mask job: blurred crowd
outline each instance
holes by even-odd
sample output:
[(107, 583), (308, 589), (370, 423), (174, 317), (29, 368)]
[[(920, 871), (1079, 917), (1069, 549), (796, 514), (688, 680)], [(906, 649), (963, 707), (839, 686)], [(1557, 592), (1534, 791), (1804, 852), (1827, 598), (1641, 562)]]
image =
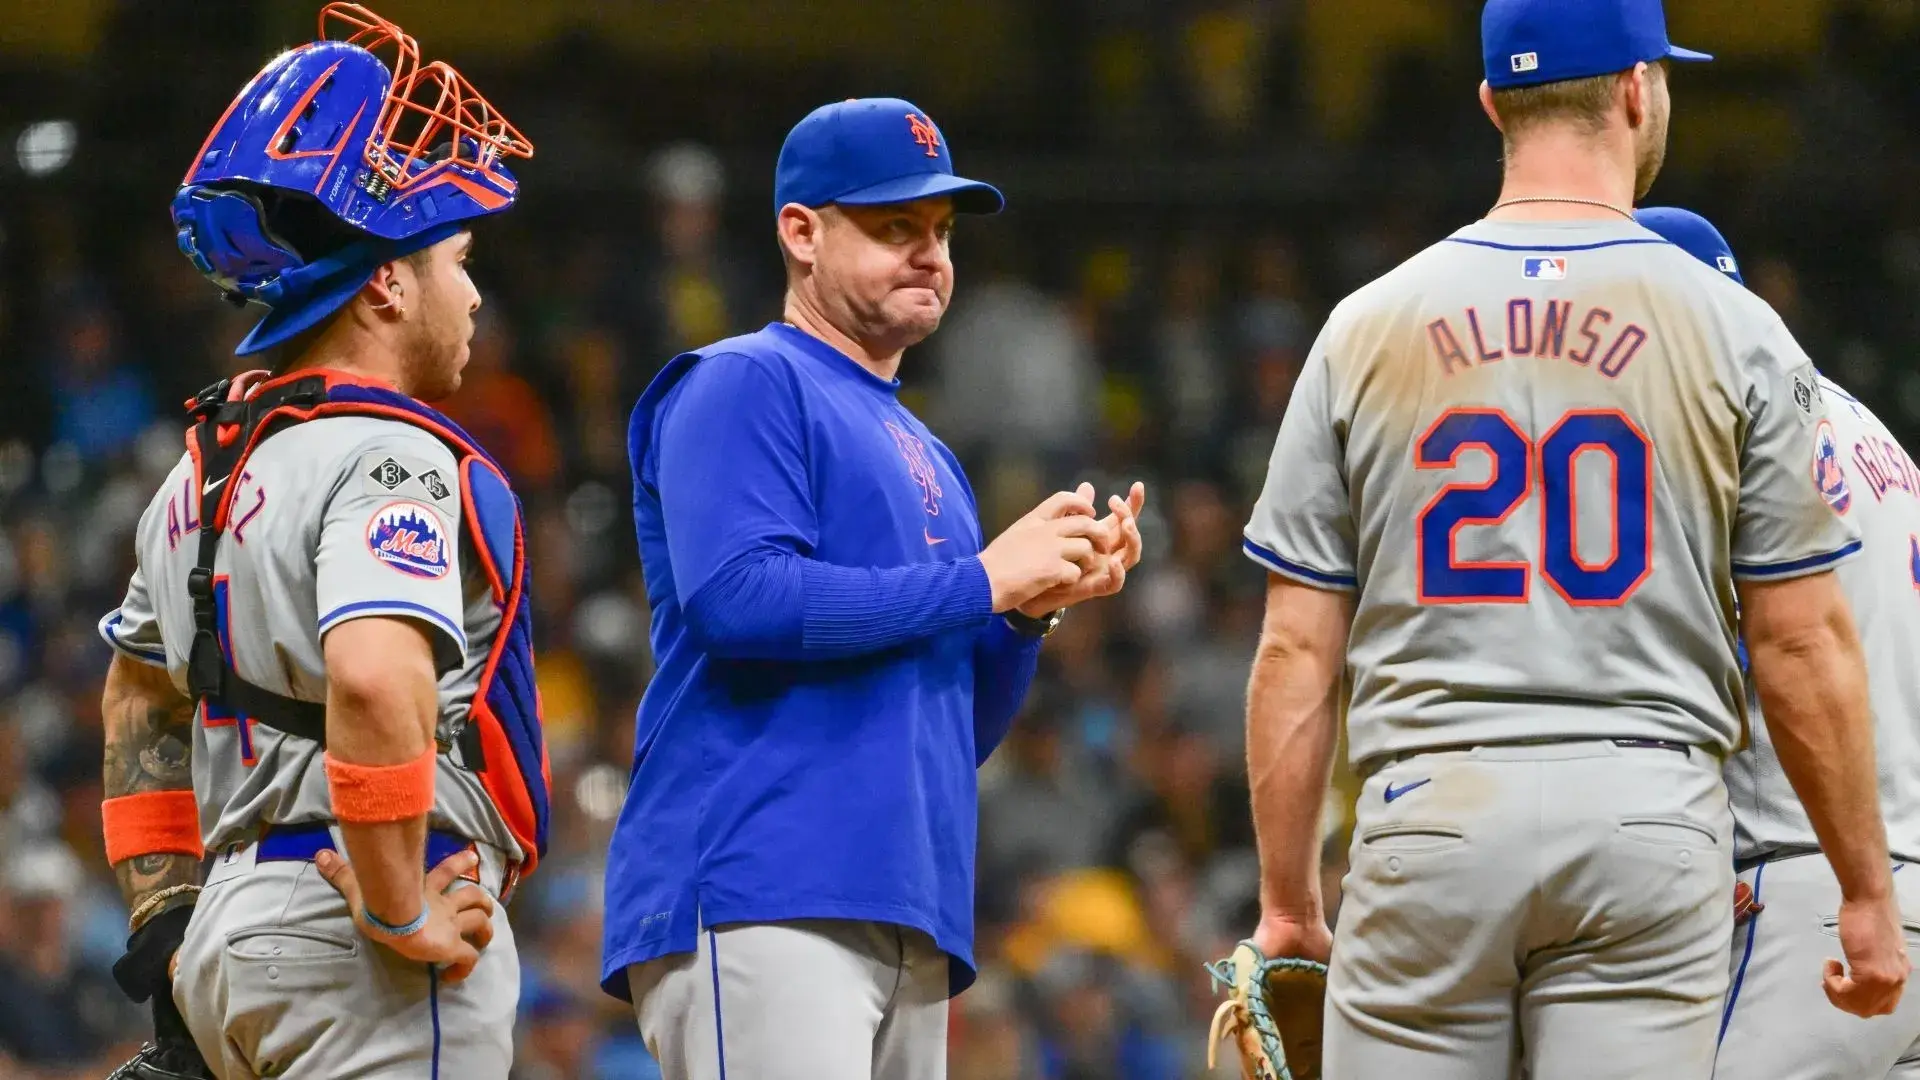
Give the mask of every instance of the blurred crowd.
[[(1288, 4), (1048, 4), (1071, 25), (1041, 115), (1022, 126), (996, 107), (947, 111), (928, 98), (968, 172), (1005, 181), (1015, 209), (999, 220), (966, 221), (954, 243), (960, 283), (947, 325), (904, 363), (905, 398), (966, 462), (990, 534), (1051, 491), (1091, 479), (1104, 494), (1146, 480), (1148, 555), (1121, 598), (1077, 608), (1044, 650), (1041, 675), (1010, 738), (980, 772), (979, 984), (953, 1004), (952, 1075), (958, 1080), (1178, 1080), (1196, 1075), (1213, 995), (1202, 967), (1254, 924), (1256, 876), (1242, 754), (1243, 694), (1262, 609), (1263, 574), (1239, 554), (1239, 537), (1299, 365), (1331, 303), (1483, 210), (1496, 188), (1497, 140), (1474, 110), (1475, 58), (1410, 54), (1389, 66), (1378, 119), (1348, 141), (1315, 140), (1292, 81)], [(597, 992), (603, 849), (629, 773), (635, 706), (650, 674), (645, 595), (632, 537), (624, 441), (627, 408), (672, 354), (778, 317), (780, 272), (764, 198), (780, 131), (820, 100), (888, 88), (816, 79), (820, 92), (773, 109), (715, 91), (738, 121), (668, 130), (656, 112), (575, 89), (618, 81), (619, 58), (572, 40), (521, 66), (474, 76), (539, 143), (522, 209), (481, 229), (473, 272), (486, 297), (462, 391), (444, 407), (503, 460), (529, 508), (541, 685), (557, 790), (554, 849), (513, 905), (525, 973), (518, 1079), (638, 1080), (656, 1075), (625, 1008)], [(106, 976), (124, 941), (125, 913), (101, 853), (99, 690), (108, 655), (92, 627), (119, 599), (131, 566), (130, 529), (181, 448), (181, 399), (243, 365), (230, 351), (257, 313), (232, 310), (179, 258), (165, 224), (172, 176), (261, 49), (218, 40), (181, 118), (136, 131), (109, 104), (162, 84), (137, 45), (151, 31), (131, 4), (101, 48), (126, 60), (94, 71), (120, 92), (97, 93), (79, 128), (147, 147), (141, 187), (84, 178), (85, 145), (65, 184), (6, 179), (0, 214), (0, 1076), (99, 1077), (140, 1038), (143, 1020)], [(1919, 22), (1876, 23), (1873, 4), (1840, 4), (1824, 53), (1771, 89), (1793, 124), (1778, 160), (1675, 172), (1654, 193), (1719, 219), (1761, 291), (1829, 373), (1874, 405), (1897, 432), (1920, 432), (1920, 145)], [(1097, 195), (1113, 147), (1244, 165), (1195, 175), (1219, 196), (1164, 191), (1147, 175), (1127, 198)], [(1333, 902), (1345, 861), (1346, 775), (1330, 794), (1323, 877)], [(1266, 173), (1293, 132), (1312, 153), (1308, 179)], [(1039, 126), (1057, 135), (1034, 166)], [(1690, 71), (1674, 90), (1684, 116)]]

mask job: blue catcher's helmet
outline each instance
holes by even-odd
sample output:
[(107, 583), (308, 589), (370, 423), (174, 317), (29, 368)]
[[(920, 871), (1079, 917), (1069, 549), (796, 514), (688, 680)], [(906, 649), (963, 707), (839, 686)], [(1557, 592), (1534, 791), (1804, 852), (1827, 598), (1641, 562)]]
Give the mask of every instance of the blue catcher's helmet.
[(173, 199), (171, 211), (181, 251), (235, 302), (258, 301), (271, 310), (235, 351), (243, 356), (282, 342), (321, 322), (353, 297), (381, 264), (453, 236), (471, 219), (508, 209), (518, 197), (518, 182), (502, 163), (503, 157), (531, 157), (533, 146), (446, 62), (420, 62), (417, 43), (397, 26), (357, 4), (331, 3), (320, 12), (320, 39), (276, 57), (243, 88), (210, 132)]

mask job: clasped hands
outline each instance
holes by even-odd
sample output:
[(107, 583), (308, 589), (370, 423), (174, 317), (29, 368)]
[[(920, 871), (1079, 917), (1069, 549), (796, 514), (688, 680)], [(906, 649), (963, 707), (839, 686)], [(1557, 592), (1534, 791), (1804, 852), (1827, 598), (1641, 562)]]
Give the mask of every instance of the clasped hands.
[(1094, 485), (1083, 482), (1075, 491), (1055, 493), (1010, 526), (979, 555), (993, 589), (993, 609), (996, 613), (1014, 610), (1034, 618), (1099, 597), (1117, 594), (1141, 556), (1142, 544), (1137, 518), (1145, 503), (1145, 484), (1134, 482), (1126, 498), (1109, 496), (1107, 516), (1096, 516)]

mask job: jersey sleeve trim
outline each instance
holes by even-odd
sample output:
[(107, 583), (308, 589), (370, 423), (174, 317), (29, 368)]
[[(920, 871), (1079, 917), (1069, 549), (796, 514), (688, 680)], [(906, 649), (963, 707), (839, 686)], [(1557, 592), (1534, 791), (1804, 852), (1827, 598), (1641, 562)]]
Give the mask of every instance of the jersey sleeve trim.
[(1862, 541), (1855, 539), (1833, 551), (1790, 561), (1761, 564), (1733, 563), (1732, 570), (1735, 577), (1766, 579), (1781, 579), (1808, 574), (1825, 569), (1858, 553), (1862, 547)]
[(121, 611), (115, 610), (100, 620), (97, 627), (100, 636), (118, 652), (142, 663), (163, 668), (167, 666), (167, 655), (164, 649), (153, 649), (134, 645), (121, 639), (116, 631), (122, 620)]
[(367, 600), (344, 604), (321, 616), (318, 622), (318, 633), (323, 636), (334, 626), (341, 622), (357, 618), (387, 615), (397, 615), (419, 618), (444, 631), (448, 639), (456, 648), (451, 657), (436, 648), (436, 661), (442, 672), (457, 668), (464, 659), (467, 648), (467, 640), (463, 629), (440, 612), (426, 605), (402, 600)]
[(1316, 587), (1341, 590), (1349, 590), (1357, 588), (1356, 576), (1327, 573), (1286, 559), (1269, 549), (1248, 538), (1243, 538), (1243, 551), (1249, 558), (1274, 572)]

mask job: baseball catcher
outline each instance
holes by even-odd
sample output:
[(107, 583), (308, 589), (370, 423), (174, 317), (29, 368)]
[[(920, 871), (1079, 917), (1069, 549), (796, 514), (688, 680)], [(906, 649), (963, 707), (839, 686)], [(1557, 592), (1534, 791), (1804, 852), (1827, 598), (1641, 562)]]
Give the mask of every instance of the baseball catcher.
[(502, 159), (531, 156), (531, 145), (445, 62), (422, 62), (414, 39), (358, 4), (330, 4), (321, 14), (319, 39), (275, 57), (240, 92), (197, 152), (170, 207), (181, 252), (231, 300), (268, 309), (236, 352), (264, 356), (271, 369), (224, 380), (191, 400), (185, 452), (142, 515), (126, 598), (99, 625), (115, 652), (104, 690), (106, 850), (131, 909), (129, 949), (114, 973), (131, 998), (153, 1002), (156, 1038), (115, 1075), (130, 1080), (451, 1076), (506, 1080), (520, 973), (503, 902), (545, 849), (548, 800), (519, 504), (494, 460), (429, 405), (457, 389), (480, 298), (466, 271), (473, 220), (511, 207), (519, 188)]

